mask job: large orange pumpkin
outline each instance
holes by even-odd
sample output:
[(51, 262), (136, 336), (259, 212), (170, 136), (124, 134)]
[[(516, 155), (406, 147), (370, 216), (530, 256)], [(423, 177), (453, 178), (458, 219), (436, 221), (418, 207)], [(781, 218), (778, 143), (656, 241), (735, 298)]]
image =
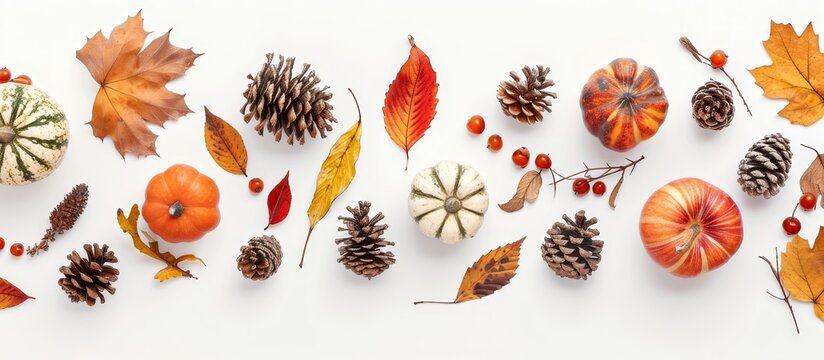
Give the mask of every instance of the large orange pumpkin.
[(668, 111), (668, 102), (654, 70), (637, 64), (633, 59), (621, 58), (612, 61), (608, 66), (593, 73), (583, 88), (580, 100), (584, 122), (589, 132), (598, 137), (603, 145), (615, 151), (626, 151), (654, 135), (664, 121)]
[(161, 173), (154, 176), (149, 182), (146, 189), (146, 198), (142, 208), (143, 217), (152, 231), (166, 241), (174, 243), (195, 241), (201, 238), (208, 232), (216, 228), (220, 221), (220, 216), (218, 205), (220, 197), (218, 187), (212, 179), (188, 165), (176, 164)]

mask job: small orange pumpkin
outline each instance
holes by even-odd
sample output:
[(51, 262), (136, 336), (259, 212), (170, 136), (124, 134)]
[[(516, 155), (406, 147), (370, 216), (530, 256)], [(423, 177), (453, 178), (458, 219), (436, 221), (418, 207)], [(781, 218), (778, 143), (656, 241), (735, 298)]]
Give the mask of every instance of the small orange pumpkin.
[(213, 180), (190, 166), (182, 164), (177, 164), (170, 167), (165, 171), (154, 176), (149, 182), (146, 189), (146, 198), (142, 208), (143, 217), (152, 231), (166, 241), (174, 243), (195, 241), (201, 238), (208, 232), (217, 227), (220, 221), (220, 215), (218, 207), (219, 199), (219, 189)]
[(634, 59), (620, 58), (612, 61), (608, 66), (593, 73), (583, 88), (580, 101), (584, 122), (589, 132), (596, 136), (605, 147), (617, 151), (627, 151), (639, 143), (652, 137), (666, 118), (668, 107), (668, 102), (654, 70), (638, 64)]

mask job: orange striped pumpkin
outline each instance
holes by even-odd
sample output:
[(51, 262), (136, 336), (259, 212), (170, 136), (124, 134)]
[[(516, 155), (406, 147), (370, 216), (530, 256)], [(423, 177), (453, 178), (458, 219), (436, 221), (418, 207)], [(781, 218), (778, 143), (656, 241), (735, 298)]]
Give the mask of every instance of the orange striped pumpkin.
[(647, 252), (658, 264), (674, 275), (685, 277), (692, 277), (715, 269), (727, 262), (740, 246), (743, 239), (743, 230), (741, 214), (735, 202), (722, 190), (702, 180), (694, 178), (684, 178), (670, 182), (652, 194), (644, 206), (640, 218), (640, 234)]

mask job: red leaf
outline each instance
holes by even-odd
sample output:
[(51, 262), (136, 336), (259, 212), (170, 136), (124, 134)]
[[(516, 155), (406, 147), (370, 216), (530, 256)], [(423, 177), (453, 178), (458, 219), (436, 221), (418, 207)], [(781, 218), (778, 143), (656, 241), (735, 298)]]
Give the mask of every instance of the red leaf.
[(292, 196), (289, 181), (289, 171), (285, 176), (269, 193), (267, 201), (269, 213), (269, 222), (265, 230), (271, 225), (278, 224), (286, 218), (290, 211)]
[(0, 277), (0, 310), (13, 307), (18, 305), (24, 302), (29, 299), (34, 299), (33, 297), (29, 296), (15, 286), (4, 279)]

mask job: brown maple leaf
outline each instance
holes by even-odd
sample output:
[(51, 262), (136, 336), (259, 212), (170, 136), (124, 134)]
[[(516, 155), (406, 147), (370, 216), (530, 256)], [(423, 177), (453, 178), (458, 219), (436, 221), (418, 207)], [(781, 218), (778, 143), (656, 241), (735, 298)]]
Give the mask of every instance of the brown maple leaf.
[(790, 100), (788, 104), (778, 114), (794, 123), (808, 126), (819, 120), (824, 114), (824, 56), (819, 49), (819, 36), (815, 34), (811, 23), (807, 25), (801, 36), (797, 35), (792, 25), (772, 22), (769, 40), (763, 41), (764, 47), (773, 62), (771, 65), (759, 67), (750, 71), (755, 78), (757, 83), (764, 91), (764, 96), (771, 98)]
[(191, 112), (185, 103), (183, 95), (169, 91), (165, 86), (167, 82), (182, 76), (199, 55), (190, 50), (173, 46), (169, 41), (170, 31), (155, 39), (143, 48), (144, 43), (149, 33), (143, 29), (143, 19), (139, 11), (135, 16), (129, 18), (122, 24), (114, 28), (108, 39), (99, 31), (87, 41), (84, 47), (76, 52), (76, 56), (87, 68), (100, 87), (95, 99), (90, 124), (96, 137), (101, 138), (110, 137), (121, 156), (130, 153), (140, 156), (157, 155), (155, 145), (156, 134), (150, 131), (146, 122), (162, 126), (166, 121), (179, 118)]

